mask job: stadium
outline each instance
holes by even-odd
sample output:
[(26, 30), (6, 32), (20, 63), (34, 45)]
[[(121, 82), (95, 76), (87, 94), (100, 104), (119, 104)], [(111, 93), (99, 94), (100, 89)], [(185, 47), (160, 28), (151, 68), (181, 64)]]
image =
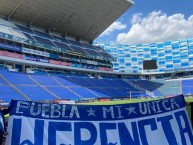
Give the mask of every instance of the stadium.
[(185, 38), (181, 40), (169, 40), (166, 42), (130, 45), (126, 44), (118, 44), (110, 43), (108, 44), (93, 42), (98, 36), (125, 12), (131, 8), (135, 3), (131, 0), (83, 0), (79, 1), (71, 0), (70, 1), (60, 0), (57, 3), (53, 0), (13, 0), (15, 1), (2, 0), (0, 6), (0, 99), (2, 103), (9, 103), (12, 99), (15, 100), (62, 103), (69, 104), (92, 102), (108, 102), (114, 100), (141, 99), (152, 99), (167, 98), (181, 94), (189, 98), (193, 96), (193, 38)]
[[(15, 7), (6, 0), (1, 4), (0, 35), (1, 41), (0, 45), (1, 51), (1, 70), (0, 74), (1, 85), (0, 93), (2, 102), (8, 102), (12, 99), (27, 100), (52, 100), (56, 99), (75, 100), (84, 100), (102, 98), (120, 98), (161, 97), (182, 94), (189, 96), (193, 94), (191, 74), (192, 76), (192, 70), (193, 58), (192, 54), (193, 50), (193, 39), (189, 38), (181, 40), (147, 44), (138, 44), (134, 46), (115, 44), (98, 44), (92, 45), (93, 40), (124, 12), (131, 7), (133, 3), (129, 1), (92, 3), (86, 5), (96, 5), (94, 10), (90, 13), (86, 13), (90, 7), (84, 8), (81, 12), (75, 5), (68, 2), (61, 3), (61, 9), (73, 9), (73, 11), (68, 10), (61, 12), (58, 7), (59, 3), (51, 4), (47, 5), (54, 8), (45, 12), (39, 7), (44, 6), (43, 2), (38, 3), (36, 2), (15, 2)], [(143, 63), (148, 60), (154, 60), (157, 68), (151, 69), (151, 67), (147, 69), (143, 69)], [(100, 17), (117, 5), (118, 8), (105, 18)], [(101, 8), (101, 3), (104, 3), (103, 8), (107, 5), (109, 9)], [(101, 15), (95, 12), (101, 10)], [(77, 17), (82, 20), (80, 22)], [(65, 15), (60, 14), (65, 12)]]

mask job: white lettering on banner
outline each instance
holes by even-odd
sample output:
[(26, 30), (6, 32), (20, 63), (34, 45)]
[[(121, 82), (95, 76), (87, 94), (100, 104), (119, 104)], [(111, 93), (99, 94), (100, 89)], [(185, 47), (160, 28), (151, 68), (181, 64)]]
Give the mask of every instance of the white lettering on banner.
[[(40, 104), (36, 104), (33, 102), (31, 103), (23, 101), (18, 101), (16, 109), (16, 113), (21, 114), (23, 114), (22, 109), (30, 109), (30, 115), (35, 116), (33, 117), (40, 115), (41, 113), (41, 117), (46, 118), (60, 118), (58, 117), (67, 118), (73, 118), (75, 116), (76, 118), (80, 118), (80, 116), (77, 106), (73, 105), (71, 108), (70, 112), (67, 113), (69, 113), (67, 116), (66, 109), (66, 105), (47, 104), (42, 104), (44, 103)], [(56, 112), (59, 115), (55, 115)], [(39, 106), (37, 107), (36, 105), (37, 105)]]
[(192, 130), (185, 106), (185, 102), (182, 96), (178, 96), (175, 98), (171, 98), (147, 102), (139, 103), (126, 104), (102, 106), (92, 105), (78, 105), (56, 104), (39, 103), (35, 102), (15, 101), (15, 100), (11, 102), (11, 113), (9, 119), (8, 131), (9, 133), (6, 140), (6, 145), (129, 145), (127, 144), (136, 145), (192, 145), (193, 141), (193, 134)]
[[(94, 122), (86, 121), (88, 122), (72, 121), (61, 121), (43, 120), (32, 118), (30, 118), (34, 125), (35, 126), (25, 126), (27, 120), (22, 117), (18, 118), (18, 117), (11, 116), (10, 120), (13, 125), (12, 129), (16, 132), (12, 132), (11, 139), (8, 135), (7, 145), (25, 145), (24, 142), (27, 145), (62, 145), (66, 144), (77, 145), (83, 144), (87, 145), (108, 145), (112, 144), (123, 145), (128, 145), (128, 143), (135, 145), (163, 145), (167, 144), (176, 145), (191, 145), (193, 137), (190, 128), (186, 114), (185, 109), (181, 109), (181, 110), (173, 112), (173, 115), (167, 113), (162, 116), (154, 116), (137, 119), (118, 121), (113, 121), (105, 122), (107, 121)], [(28, 135), (26, 133), (22, 128), (26, 128), (26, 130), (31, 131), (36, 138)], [(65, 135), (69, 135), (72, 139), (68, 139)], [(48, 133), (43, 130), (48, 130)], [(159, 135), (159, 141), (158, 138), (158, 133)]]
[[(24, 113), (19, 109), (29, 109), (30, 107), (30, 113), (32, 116), (36, 116), (40, 114), (41, 112), (41, 116), (44, 118), (57, 118), (61, 117), (66, 118), (66, 105), (59, 105), (56, 107), (58, 107), (55, 111), (56, 106), (56, 105), (54, 104), (38, 104), (38, 109), (36, 113), (34, 113), (34, 108), (36, 108), (35, 104), (33, 103), (26, 102), (22, 101), (18, 101), (17, 107), (16, 109), (16, 113), (20, 113), (20, 114)], [(173, 110), (176, 108), (180, 108), (180, 107), (173, 98), (169, 100), (163, 100), (162, 102), (158, 101), (150, 102), (138, 103), (139, 105), (139, 112), (135, 112), (136, 108), (130, 105), (130, 107), (124, 109), (128, 111), (128, 115), (136, 114), (139, 113), (143, 115), (150, 115), (153, 113), (160, 113), (163, 111), (159, 108), (163, 108), (167, 111)], [(109, 118), (109, 117), (113, 119), (115, 118), (119, 119), (120, 118), (124, 118), (123, 114), (124, 108), (121, 106), (112, 106), (108, 107), (102, 107), (103, 113), (103, 118)], [(80, 118), (80, 114), (77, 106), (73, 105), (69, 114), (68, 115), (69, 118), (73, 118), (74, 114), (77, 118)], [(49, 113), (53, 113), (52, 111), (53, 111), (57, 112), (58, 116), (57, 114), (58, 117), (48, 114)], [(116, 117), (114, 113), (115, 111), (117, 112), (117, 116)]]
[(94, 61), (86, 60), (87, 64), (99, 65), (98, 64), (98, 62)]
[[(162, 111), (161, 109), (160, 111), (160, 106), (159, 102), (161, 101), (155, 101), (155, 102), (139, 103), (140, 113), (143, 114), (147, 114), (151, 115), (153, 113), (161, 113)], [(180, 108), (178, 104), (176, 103), (174, 99), (169, 99), (171, 100), (164, 100), (163, 99), (162, 104), (161, 108), (162, 107), (166, 110), (168, 110), (166, 111), (173, 110), (176, 106), (176, 108)]]
[(22, 47), (22, 52), (27, 53), (38, 55), (48, 57), (50, 56), (50, 53), (36, 50), (26, 48)]
[(110, 111), (111, 117), (111, 118), (115, 118), (114, 113), (114, 109), (111, 105), (111, 108), (110, 106), (108, 110), (107, 107), (103, 107), (103, 118), (107, 118), (107, 113), (109, 113)]

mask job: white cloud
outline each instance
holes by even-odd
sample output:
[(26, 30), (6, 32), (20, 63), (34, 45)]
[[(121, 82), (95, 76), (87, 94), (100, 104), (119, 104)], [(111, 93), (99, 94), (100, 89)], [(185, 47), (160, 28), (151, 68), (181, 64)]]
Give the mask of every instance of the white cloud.
[(117, 30), (122, 30), (126, 28), (128, 26), (124, 24), (121, 22), (117, 21), (115, 22), (106, 29), (101, 35), (102, 36), (110, 35), (111, 33)]
[(145, 17), (141, 17), (143, 16), (139, 13), (134, 15), (131, 21), (132, 26), (131, 26), (130, 30), (126, 33), (122, 33), (118, 34), (117, 39), (117, 43), (136, 44), (142, 43), (157, 42), (172, 40), (182, 39), (186, 37), (190, 37), (193, 36), (193, 15), (192, 15), (187, 19), (185, 19), (183, 14), (180, 13), (169, 16), (168, 16), (160, 11), (154, 11)]
[(136, 24), (141, 22), (142, 18), (141, 20), (142, 16), (142, 13), (137, 13), (135, 14), (134, 14), (132, 19), (131, 22), (132, 25)]

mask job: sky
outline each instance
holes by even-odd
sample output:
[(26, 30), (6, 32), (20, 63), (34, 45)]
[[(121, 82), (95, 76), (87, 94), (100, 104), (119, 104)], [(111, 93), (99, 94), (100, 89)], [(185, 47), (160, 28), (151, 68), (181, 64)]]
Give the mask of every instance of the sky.
[(101, 43), (109, 43), (113, 42), (114, 43), (134, 45), (136, 44), (153, 43), (166, 41), (183, 39), (187, 37), (193, 37), (193, 0), (134, 0), (134, 5), (127, 11), (121, 16), (101, 34), (95, 41)]

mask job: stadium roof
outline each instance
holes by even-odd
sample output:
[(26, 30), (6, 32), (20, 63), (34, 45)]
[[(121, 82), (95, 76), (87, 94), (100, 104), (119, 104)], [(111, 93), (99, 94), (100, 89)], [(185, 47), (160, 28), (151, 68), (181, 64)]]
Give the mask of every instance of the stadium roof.
[(12, 19), (17, 20), (23, 22), (28, 25), (39, 27), (44, 29), (60, 33), (64, 35), (66, 34), (74, 37), (89, 41), (92, 41), (98, 36), (110, 25), (127, 10), (133, 5), (133, 0), (1, 0), (0, 5), (0, 14), (8, 18), (8, 19)]

